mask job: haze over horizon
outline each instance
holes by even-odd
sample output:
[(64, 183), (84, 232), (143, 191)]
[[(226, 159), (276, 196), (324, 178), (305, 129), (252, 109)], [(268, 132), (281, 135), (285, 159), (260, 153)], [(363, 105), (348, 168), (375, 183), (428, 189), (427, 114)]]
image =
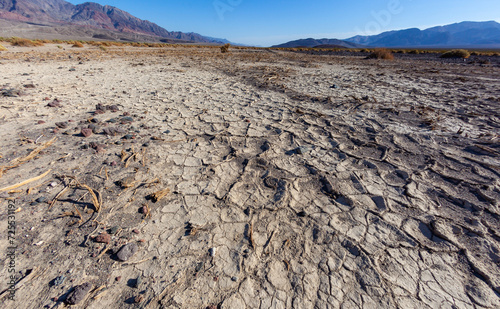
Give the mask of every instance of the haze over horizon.
[[(331, 38), (344, 39), (357, 35), (368, 35), (377, 34), (385, 31), (412, 28), (424, 29), (429, 27), (465, 21), (487, 21), (492, 20), (500, 22), (500, 2), (496, 0), (479, 0), (474, 2), (459, 0), (444, 0), (437, 3), (429, 0), (364, 0), (353, 2), (319, 0), (312, 4), (294, 0), (285, 1), (239, 0), (177, 0), (171, 1), (147, 0), (139, 2), (130, 0), (94, 0), (97, 4), (114, 6), (142, 19), (149, 20), (170, 31), (196, 32), (202, 35), (227, 39), (233, 42), (259, 46), (268, 46), (302, 38)], [(66, 0), (71, 3), (80, 4), (86, 2), (78, 0)]]

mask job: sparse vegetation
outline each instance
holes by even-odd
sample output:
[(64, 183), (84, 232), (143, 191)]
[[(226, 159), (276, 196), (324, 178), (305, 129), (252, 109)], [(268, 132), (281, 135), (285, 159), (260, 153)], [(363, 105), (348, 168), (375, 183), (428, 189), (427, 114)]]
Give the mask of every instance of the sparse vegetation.
[(226, 44), (222, 46), (221, 46), (220, 50), (221, 48), (221, 53), (225, 53), (229, 51), (230, 44), (228, 43)]
[(2, 45), (0, 43), (0, 51), (5, 51), (8, 49), (6, 48)]
[(27, 39), (15, 37), (13, 37), (9, 40), (12, 46), (29, 47), (42, 46), (44, 45), (43, 42), (39, 41), (34, 41)]
[(82, 48), (85, 46), (80, 42), (76, 41), (72, 46), (73, 47), (78, 48)]
[(377, 49), (368, 56), (367, 55), (367, 59), (376, 59), (393, 60), (394, 58), (394, 57), (391, 51), (387, 49), (383, 48), (379, 49)]
[(99, 48), (99, 49), (103, 51), (107, 51), (107, 48), (104, 46), (100, 45)]
[(470, 57), (471, 54), (466, 50), (460, 49), (458, 50), (454, 50), (446, 52), (439, 57), (444, 58), (462, 58), (466, 59)]

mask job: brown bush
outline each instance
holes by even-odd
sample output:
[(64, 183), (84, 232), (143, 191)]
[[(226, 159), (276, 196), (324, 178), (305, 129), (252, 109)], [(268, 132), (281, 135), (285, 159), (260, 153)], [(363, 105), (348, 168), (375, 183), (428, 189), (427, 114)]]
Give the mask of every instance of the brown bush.
[(394, 57), (391, 51), (387, 49), (383, 48), (384, 49), (377, 49), (368, 56), (367, 59), (376, 59), (393, 60), (394, 58)]
[(221, 53), (225, 53), (229, 51), (230, 44), (228, 43), (220, 47), (221, 51)]
[(0, 51), (7, 51), (7, 48), (6, 48), (2, 45), (0, 43)]
[(71, 46), (77, 48), (81, 48), (85, 46), (80, 42), (77, 41)]
[(465, 59), (470, 57), (470, 53), (466, 50), (460, 49), (459, 50), (455, 50), (449, 51), (441, 55), (440, 58), (463, 58)]
[(28, 39), (14, 37), (10, 39), (10, 41), (11, 45), (13, 46), (28, 47), (41, 46), (45, 45), (41, 42), (37, 41), (33, 41)]

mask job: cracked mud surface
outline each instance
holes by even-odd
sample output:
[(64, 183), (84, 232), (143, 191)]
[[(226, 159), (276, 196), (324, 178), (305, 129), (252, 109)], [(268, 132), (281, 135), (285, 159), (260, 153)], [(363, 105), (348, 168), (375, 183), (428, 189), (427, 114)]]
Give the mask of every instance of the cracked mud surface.
[[(22, 187), (22, 192), (2, 193), (1, 231), (7, 231), (7, 197), (16, 199), (17, 246), (16, 268), (19, 280), (15, 303), (2, 295), (3, 308), (56, 308), (65, 306), (63, 301), (73, 287), (89, 282), (93, 288), (75, 308), (202, 308), (213, 306), (224, 308), (498, 308), (500, 304), (500, 143), (500, 67), (493, 65), (430, 62), (408, 59), (385, 62), (350, 56), (319, 56), (260, 50), (233, 50), (227, 56), (212, 48), (133, 49), (104, 52), (92, 49), (63, 51), (0, 53), (1, 87), (24, 90), (19, 97), (0, 97), (0, 166), (5, 166), (56, 136), (57, 140), (34, 159), (3, 173), (0, 188), (52, 171), (46, 178)], [(50, 201), (72, 180), (69, 175), (97, 190), (102, 198), (101, 211), (95, 213), (89, 193), (71, 186), (50, 209), (46, 203), (30, 204), (42, 195)], [(103, 128), (111, 118), (119, 121), (108, 125), (123, 128), (117, 136), (96, 133), (86, 138), (79, 135), (80, 128), (89, 124), (93, 116)], [(115, 254), (126, 243), (136, 243), (139, 251), (123, 263)], [(113, 227), (119, 227), (108, 245), (94, 242), (92, 238)], [(118, 106), (119, 112), (95, 113), (97, 104)], [(149, 195), (167, 187), (171, 192), (155, 203)], [(53, 134), (55, 123), (70, 120), (68, 128)], [(2, 279), (8, 276), (5, 255), (0, 259)], [(7, 252), (7, 233), (1, 232), (0, 249)], [(62, 103), (60, 108), (46, 107), (55, 97)], [(57, 286), (53, 281), (63, 274), (65, 281)], [(7, 289), (7, 280), (1, 281), (0, 290)], [(23, 89), (29, 82), (37, 87)]]

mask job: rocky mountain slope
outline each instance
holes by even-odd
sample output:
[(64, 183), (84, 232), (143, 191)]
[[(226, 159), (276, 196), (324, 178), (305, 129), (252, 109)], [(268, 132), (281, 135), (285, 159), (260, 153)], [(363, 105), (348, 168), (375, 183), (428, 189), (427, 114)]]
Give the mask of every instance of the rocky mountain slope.
[[(121, 33), (125, 33), (158, 37), (168, 39), (206, 43), (220, 42), (220, 40), (212, 38), (208, 38), (196, 33), (171, 32), (153, 23), (146, 20), (142, 20), (118, 8), (110, 6), (103, 6), (96, 3), (88, 2), (78, 5), (74, 5), (63, 0), (0, 0), (0, 19), (6, 20), (12, 22), (17, 22), (16, 27), (19, 27), (19, 22), (30, 24), (39, 24), (45, 26), (66, 28), (66, 32), (70, 31), (67, 27), (76, 25), (83, 26), (92, 29), (104, 30)], [(112, 35), (109, 37), (116, 37)]]

